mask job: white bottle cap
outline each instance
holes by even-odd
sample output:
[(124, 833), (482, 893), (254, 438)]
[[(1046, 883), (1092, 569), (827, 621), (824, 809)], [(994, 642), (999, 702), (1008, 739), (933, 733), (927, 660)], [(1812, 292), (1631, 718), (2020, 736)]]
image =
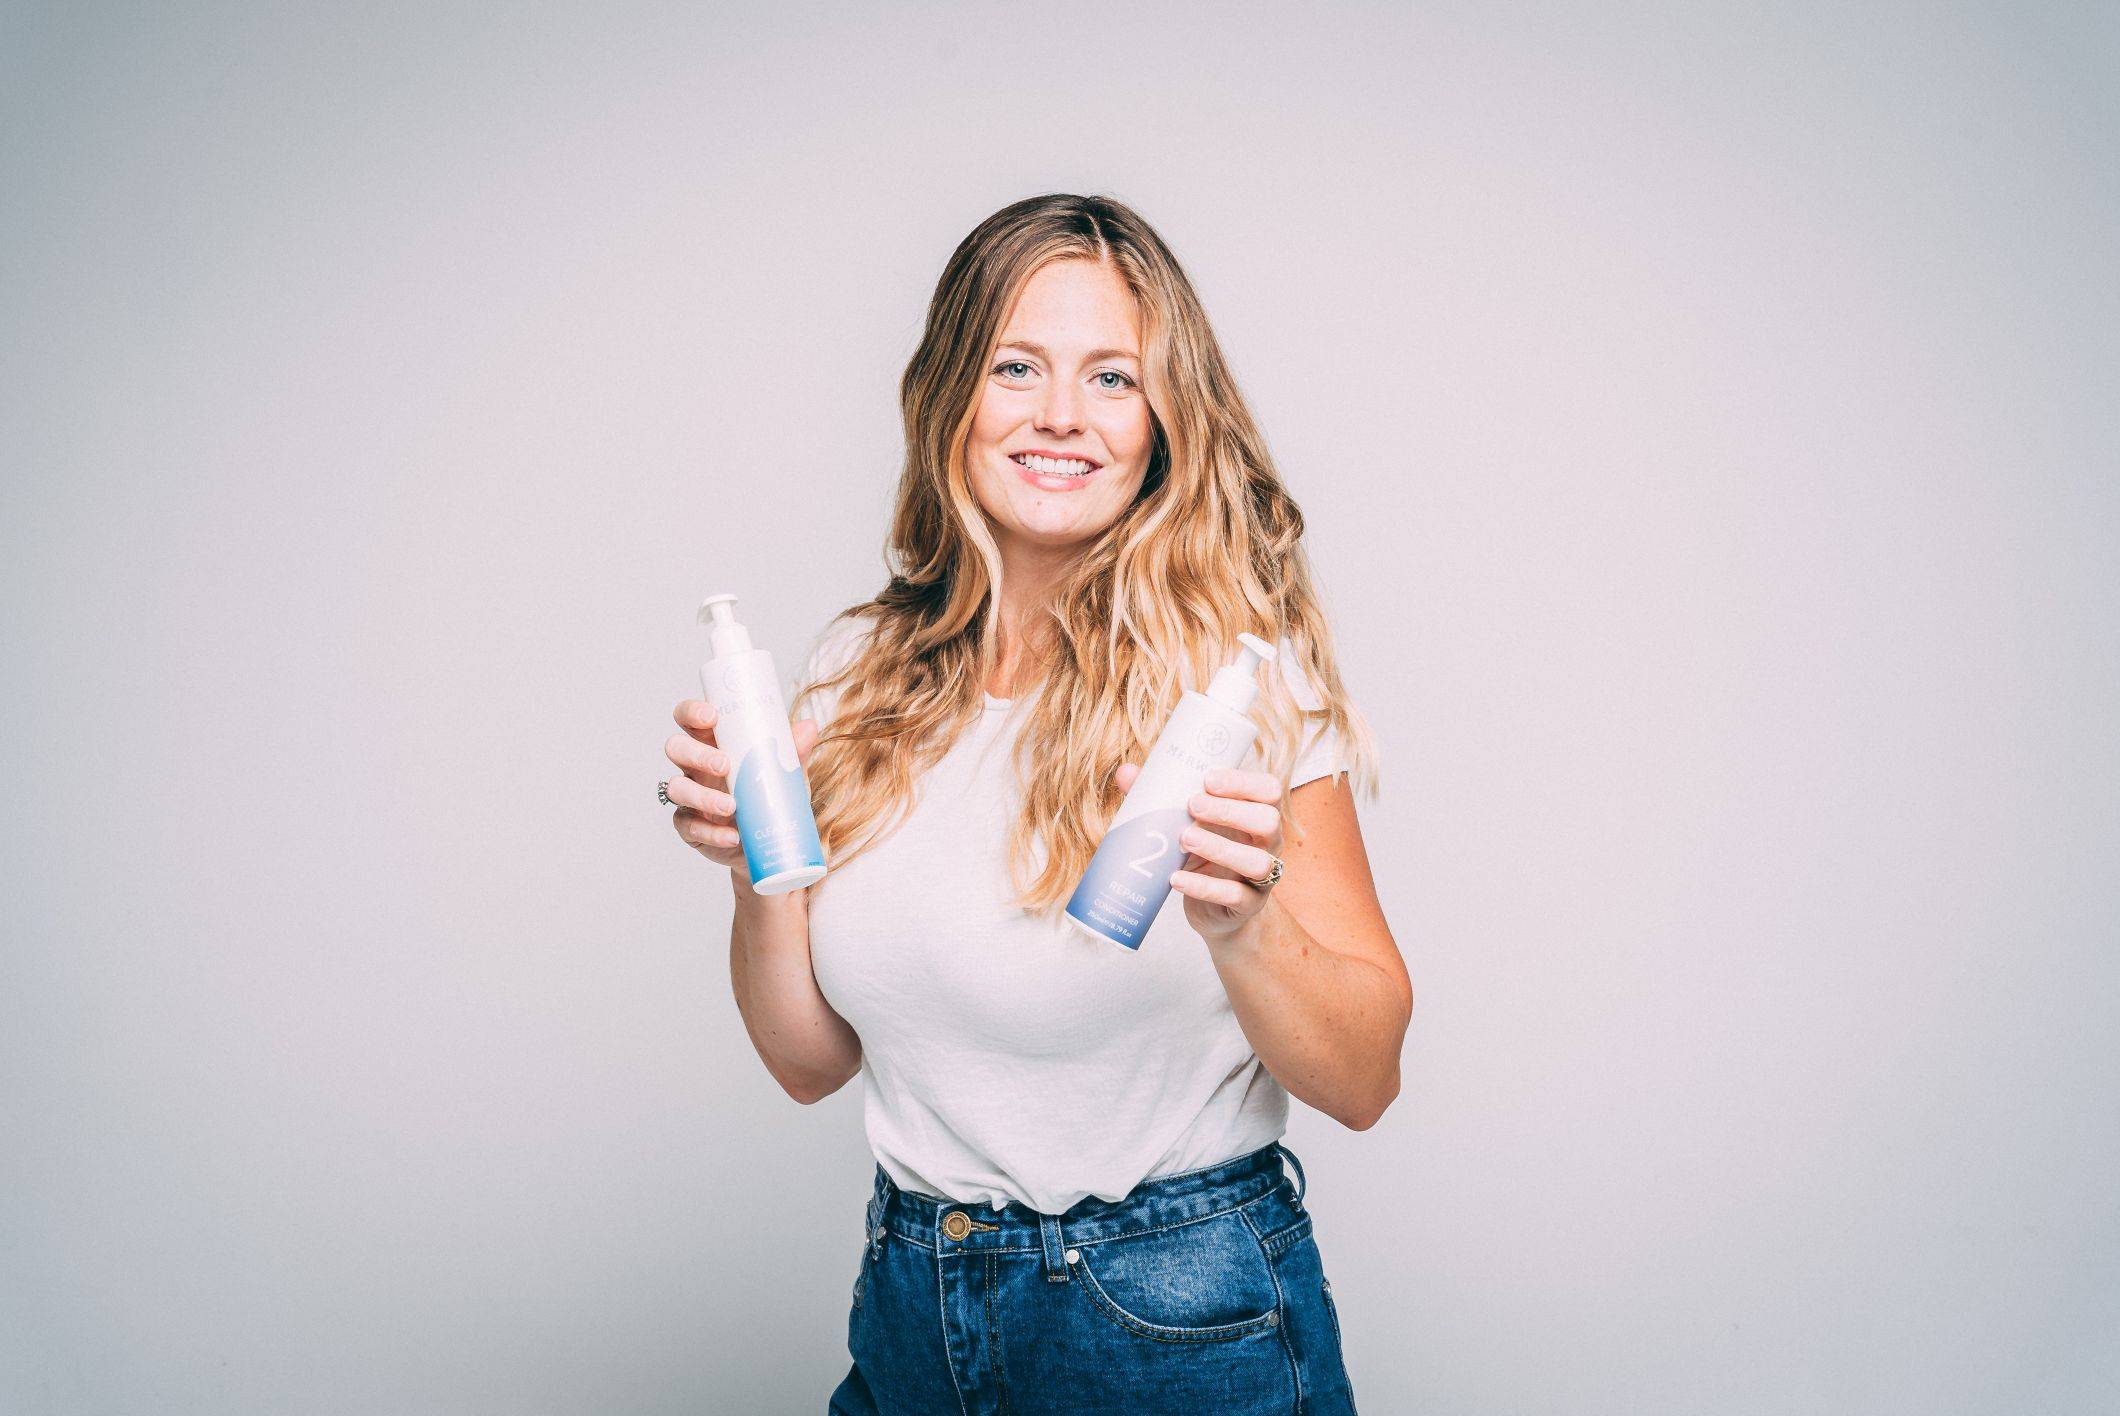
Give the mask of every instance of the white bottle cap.
[(697, 616), (698, 622), (712, 625), (710, 636), (714, 657), (719, 658), (730, 654), (749, 651), (752, 647), (748, 631), (735, 620), (734, 605), (738, 597), (732, 593), (709, 596), (702, 604)]
[(1238, 638), (1242, 647), (1234, 661), (1216, 672), (1208, 689), (1208, 696), (1240, 713), (1248, 711), (1257, 693), (1256, 671), (1261, 663), (1277, 659), (1277, 649), (1262, 638), (1249, 633), (1241, 633)]

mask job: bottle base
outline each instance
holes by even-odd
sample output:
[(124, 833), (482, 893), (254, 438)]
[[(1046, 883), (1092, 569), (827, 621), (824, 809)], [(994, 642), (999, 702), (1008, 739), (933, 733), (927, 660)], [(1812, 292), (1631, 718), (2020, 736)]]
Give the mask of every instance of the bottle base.
[(1132, 952), (1137, 952), (1138, 946), (1127, 944), (1101, 932), (1069, 912), (1063, 916), (1069, 923), (1089, 937)]
[(776, 895), (791, 892), (814, 883), (828, 874), (828, 867), (820, 865), (811, 865), (780, 872), (760, 880), (753, 880), (751, 888), (756, 893), (762, 895)]

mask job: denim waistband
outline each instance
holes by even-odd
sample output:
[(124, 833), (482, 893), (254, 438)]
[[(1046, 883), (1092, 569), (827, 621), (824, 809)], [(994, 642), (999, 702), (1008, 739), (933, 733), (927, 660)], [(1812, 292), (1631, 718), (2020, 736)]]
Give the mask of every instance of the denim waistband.
[(1284, 1156), (1295, 1169), (1294, 1199), (1298, 1205), (1305, 1188), (1301, 1162), (1278, 1140), (1255, 1151), (1202, 1168), (1142, 1181), (1122, 1200), (1108, 1201), (1089, 1195), (1058, 1215), (1043, 1214), (1015, 1204), (996, 1211), (985, 1205), (963, 1204), (898, 1187), (878, 1164), (868, 1207), (867, 1226), (872, 1251), (890, 1233), (929, 1249), (996, 1251), (1044, 1251), (1049, 1272), (1057, 1278), (1067, 1244), (1084, 1244), (1203, 1219), (1247, 1205), (1277, 1191), (1287, 1179), (1281, 1163)]

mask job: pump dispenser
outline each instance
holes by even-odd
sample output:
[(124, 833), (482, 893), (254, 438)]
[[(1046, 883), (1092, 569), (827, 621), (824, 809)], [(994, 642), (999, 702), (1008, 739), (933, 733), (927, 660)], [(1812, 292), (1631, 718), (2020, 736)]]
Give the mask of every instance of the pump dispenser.
[(1261, 638), (1246, 633), (1238, 635), (1241, 647), (1236, 659), (1216, 672), (1207, 691), (1209, 697), (1239, 713), (1248, 713), (1258, 691), (1256, 673), (1260, 663), (1274, 660), (1277, 656), (1276, 649)]
[(1213, 675), (1206, 693), (1186, 691), (1164, 726), (1065, 909), (1067, 918), (1084, 932), (1129, 949), (1137, 950), (1170, 891), (1170, 877), (1190, 854), (1178, 838), (1193, 820), (1187, 803), (1202, 790), (1207, 772), (1242, 762), (1258, 731), (1248, 712), (1257, 694), (1257, 668), (1277, 657), (1276, 647), (1256, 635), (1243, 633), (1237, 656)]
[(710, 643), (715, 657), (751, 652), (752, 644), (748, 630), (735, 619), (734, 608), (737, 597), (731, 593), (709, 597), (702, 605), (700, 619), (710, 625)]
[(712, 656), (701, 668), (702, 688), (716, 709), (715, 740), (730, 762), (729, 789), (735, 800), (735, 817), (753, 890), (760, 895), (782, 894), (813, 883), (827, 873), (804, 774), (774, 663), (769, 652), (753, 647), (749, 632), (734, 617), (735, 594), (707, 597), (697, 614), (698, 622), (709, 625)]

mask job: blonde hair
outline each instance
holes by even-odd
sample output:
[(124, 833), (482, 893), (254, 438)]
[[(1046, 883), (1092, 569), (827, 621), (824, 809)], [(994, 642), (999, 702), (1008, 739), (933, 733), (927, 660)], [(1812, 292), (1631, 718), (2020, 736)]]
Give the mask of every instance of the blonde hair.
[[(1330, 632), (1301, 542), (1305, 522), (1279, 477), (1191, 284), (1160, 236), (1130, 208), (1108, 197), (1055, 194), (1020, 200), (985, 219), (958, 245), (936, 284), (923, 335), (899, 384), (906, 446), (885, 553), (890, 582), (873, 598), (839, 612), (820, 641), (851, 619), (869, 630), (848, 661), (797, 687), (796, 712), (830, 690), (836, 708), (806, 765), (822, 844), (836, 868), (880, 841), (908, 810), (916, 781), (984, 711), (984, 686), (1000, 662), (996, 612), (1003, 561), (967, 478), (967, 437), (1003, 325), (1026, 281), (1051, 260), (1106, 262), (1133, 292), (1142, 318), (1142, 383), (1155, 433), (1149, 465), (1135, 501), (1089, 544), (1025, 628), (1020, 661), (1038, 691), (1014, 747), (1022, 803), (1006, 842), (1012, 885), (1024, 910), (1055, 912), (1074, 891), (1121, 799), (1113, 771), (1146, 752), (1186, 686), (1202, 688), (1248, 630), (1284, 647), (1279, 673), (1263, 669), (1253, 710), (1262, 765), (1282, 780), (1282, 815), (1297, 828), (1287, 784), (1309, 716), (1336, 731), (1350, 761), (1350, 780), (1375, 798), (1378, 779), (1374, 738), (1343, 692)], [(1282, 676), (1306, 677), (1320, 707), (1305, 715)]]

